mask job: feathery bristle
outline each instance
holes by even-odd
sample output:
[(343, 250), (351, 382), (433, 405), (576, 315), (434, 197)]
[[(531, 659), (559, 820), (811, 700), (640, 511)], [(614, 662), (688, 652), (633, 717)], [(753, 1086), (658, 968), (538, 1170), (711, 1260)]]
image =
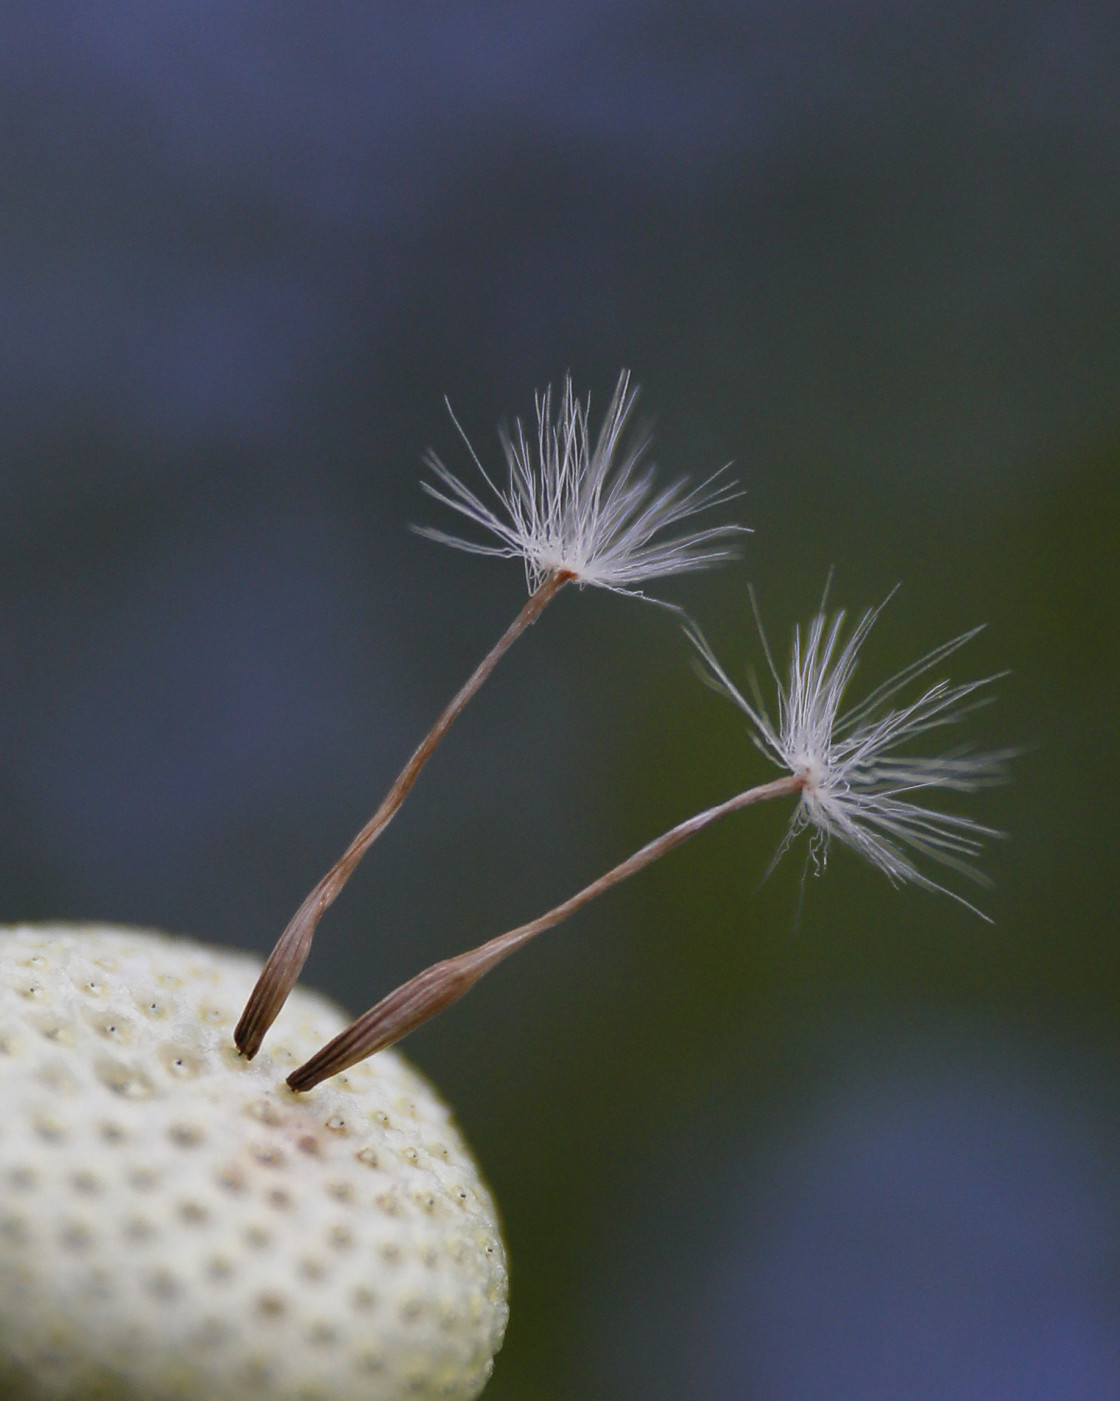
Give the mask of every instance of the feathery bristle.
[(641, 436), (626, 447), (622, 442), (637, 394), (623, 370), (594, 445), (588, 428), (589, 400), (579, 401), (568, 377), (554, 415), (551, 389), (536, 398), (537, 432), (534, 443), (519, 422), (500, 437), (508, 471), (508, 486), (497, 485), (459, 428), (476, 467), (495, 499), (490, 505), (431, 453), (424, 459), (439, 483), (421, 483), (428, 494), (486, 530), (498, 543), (472, 541), (427, 526), (416, 529), (426, 537), (472, 553), (524, 560), (530, 592), (550, 573), (569, 572), (578, 582), (629, 593), (648, 580), (707, 567), (733, 557), (732, 540), (746, 528), (730, 523), (664, 536), (699, 513), (724, 504), (741, 494), (722, 470), (691, 490), (684, 481), (657, 490), (651, 466), (642, 465), (650, 440)]
[(968, 792), (1003, 781), (1009, 752), (981, 753), (962, 748), (926, 757), (897, 752), (930, 731), (959, 724), (984, 699), (978, 695), (995, 677), (959, 684), (939, 679), (906, 704), (892, 704), (902, 692), (970, 641), (981, 629), (966, 632), (917, 659), (845, 711), (841, 707), (861, 650), (885, 603), (866, 611), (844, 639), (845, 611), (816, 614), (805, 631), (796, 628), (787, 678), (780, 676), (763, 636), (762, 645), (777, 692), (777, 721), (771, 718), (756, 683), (752, 702), (734, 685), (697, 629), (688, 629), (706, 668), (705, 678), (741, 709), (751, 723), (753, 741), (774, 764), (805, 777), (805, 787), (778, 856), (807, 826), (815, 831), (814, 858), (822, 866), (833, 836), (858, 851), (897, 884), (909, 882), (947, 894), (987, 918), (959, 894), (929, 877), (915, 861), (921, 856), (984, 884), (987, 880), (974, 864), (986, 840), (1002, 834), (968, 816), (940, 811), (920, 799), (936, 790)]

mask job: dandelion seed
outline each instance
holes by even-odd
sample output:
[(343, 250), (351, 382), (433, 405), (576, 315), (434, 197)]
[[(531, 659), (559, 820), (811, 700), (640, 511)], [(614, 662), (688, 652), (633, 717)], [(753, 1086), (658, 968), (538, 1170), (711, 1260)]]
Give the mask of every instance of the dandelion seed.
[(896, 883), (912, 882), (974, 906), (918, 869), (911, 854), (930, 858), (982, 881), (973, 863), (985, 839), (999, 834), (966, 816), (944, 813), (917, 801), (916, 795), (939, 789), (966, 792), (1003, 780), (1006, 753), (978, 754), (959, 750), (931, 758), (906, 756), (896, 752), (909, 741), (962, 720), (979, 702), (978, 694), (993, 678), (958, 685), (938, 680), (911, 702), (892, 705), (904, 690), (962, 647), (978, 630), (960, 635), (902, 670), (845, 712), (840, 709), (860, 651), (883, 605), (866, 613), (843, 642), (845, 613), (817, 614), (804, 636), (796, 630), (788, 680), (780, 679), (763, 637), (763, 648), (778, 690), (778, 722), (773, 724), (760, 697), (747, 702), (694, 626), (687, 629), (706, 666), (705, 679), (729, 696), (750, 719), (754, 743), (787, 774), (741, 793), (678, 824), (551, 911), (472, 950), (424, 970), (383, 999), (288, 1077), (289, 1087), (302, 1092), (392, 1044), (462, 997), (478, 980), (509, 955), (722, 817), (765, 800), (794, 795), (799, 799), (782, 850), (807, 826), (817, 834), (814, 853), (821, 867), (833, 835), (856, 849)]
[(234, 1031), (238, 1051), (252, 1059), (296, 982), (307, 958), (316, 927), (366, 852), (392, 820), (450, 725), (486, 680), (498, 662), (569, 580), (622, 592), (636, 592), (642, 582), (715, 564), (731, 556), (730, 540), (744, 529), (734, 525), (719, 525), (661, 538), (699, 512), (727, 502), (739, 493), (718, 474), (691, 491), (682, 483), (656, 491), (651, 469), (641, 470), (648, 439), (623, 450), (624, 432), (636, 395), (624, 370), (593, 449), (588, 430), (589, 401), (578, 401), (568, 378), (554, 419), (550, 390), (537, 398), (537, 445), (535, 454), (518, 421), (513, 437), (502, 437), (511, 481), (505, 493), (496, 488), (472, 449), (471, 455), (500, 506), (491, 510), (432, 454), (426, 459), (443, 489), (424, 483), (428, 493), (497, 535), (498, 545), (476, 544), (423, 527), (420, 533), (478, 554), (523, 558), (531, 594), (518, 616), (456, 694), (414, 752), (371, 819), (300, 906), (274, 948)]

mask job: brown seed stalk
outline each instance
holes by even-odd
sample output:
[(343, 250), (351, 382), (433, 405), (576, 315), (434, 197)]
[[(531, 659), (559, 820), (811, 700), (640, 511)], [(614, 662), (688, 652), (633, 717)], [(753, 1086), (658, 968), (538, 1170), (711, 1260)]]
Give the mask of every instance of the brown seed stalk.
[(297, 981), (308, 956), (317, 923), (339, 893), (365, 853), (387, 827), (403, 803), (424, 766), (457, 716), (481, 687), (507, 650), (532, 625), (566, 582), (575, 576), (567, 570), (556, 570), (537, 587), (509, 627), (450, 702), (409, 759), (369, 822), (363, 827), (340, 858), (309, 893), (278, 940), (250, 996), (233, 1035), (237, 1048), (248, 1060), (253, 1058)]
[(294, 1091), (305, 1091), (399, 1040), (463, 996), (481, 977), (536, 935), (559, 924), (601, 894), (636, 873), (718, 819), (753, 804), (773, 798), (797, 794), (805, 787), (805, 777), (800, 774), (791, 774), (746, 791), (673, 827), (552, 910), (459, 956), (434, 964), (402, 985), (350, 1025), (286, 1079)]

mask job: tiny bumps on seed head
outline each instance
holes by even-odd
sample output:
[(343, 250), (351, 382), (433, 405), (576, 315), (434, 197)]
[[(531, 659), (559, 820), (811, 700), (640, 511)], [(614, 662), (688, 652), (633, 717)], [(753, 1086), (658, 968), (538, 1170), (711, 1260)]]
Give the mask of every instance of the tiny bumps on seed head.
[(259, 965), (250, 958), (150, 932), (103, 927), (25, 926), (0, 931), (0, 1393), (11, 1398), (173, 1398), (372, 1401), (408, 1396), (475, 1397), (485, 1383), (507, 1319), (505, 1254), (493, 1202), (447, 1110), (426, 1082), (396, 1055), (383, 1056), (309, 1095), (295, 1096), (282, 1085), (284, 1075), (346, 1020), (327, 1000), (300, 990), (276, 1025), (272, 1047), (252, 1064), (235, 1054), (229, 1031)]

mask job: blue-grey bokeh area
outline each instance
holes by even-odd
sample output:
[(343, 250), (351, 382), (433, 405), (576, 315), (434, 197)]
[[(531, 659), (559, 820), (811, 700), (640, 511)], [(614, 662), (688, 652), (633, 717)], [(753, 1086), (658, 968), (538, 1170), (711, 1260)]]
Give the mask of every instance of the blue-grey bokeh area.
[[(503, 1205), (513, 1265), (512, 1324), (488, 1397), (748, 1397), (768, 1401), (1117, 1397), (1120, 1392), (1120, 980), (1115, 847), (1120, 326), (1120, 13), (1105, 0), (1071, 4), (175, 5), (76, 3), (0, 10), (0, 878), (4, 919), (93, 918), (152, 924), (262, 950), (367, 816), (429, 722), (522, 602), (518, 566), (455, 554), (409, 532), (410, 523), (451, 524), (417, 487), (425, 447), (466, 468), (444, 394), (487, 464), (498, 462), (497, 431), (568, 370), (601, 410), (623, 365), (634, 369), (665, 475), (703, 475), (730, 460), (746, 492), (733, 511), (754, 529), (736, 566), (668, 584), (737, 676), (761, 659), (745, 587), (753, 581), (778, 652), (834, 571), (832, 598), (858, 612), (904, 583), (869, 643), (859, 678), (871, 683), (973, 623), (990, 625), (952, 664), (958, 677), (1009, 671), (970, 726), (976, 743), (1019, 748), (1012, 786), (967, 800), (975, 817), (1011, 834), (984, 858), (994, 886), (973, 893), (992, 925), (947, 899), (891, 886), (841, 850), (817, 880), (798, 847), (763, 881), (789, 813), (742, 812), (519, 956), (408, 1045), (452, 1100)], [(698, 684), (673, 616), (624, 597), (569, 589), (503, 662), (324, 924), (306, 976), (358, 1010), (418, 968), (544, 910), (672, 822), (770, 774), (731, 706)]]

